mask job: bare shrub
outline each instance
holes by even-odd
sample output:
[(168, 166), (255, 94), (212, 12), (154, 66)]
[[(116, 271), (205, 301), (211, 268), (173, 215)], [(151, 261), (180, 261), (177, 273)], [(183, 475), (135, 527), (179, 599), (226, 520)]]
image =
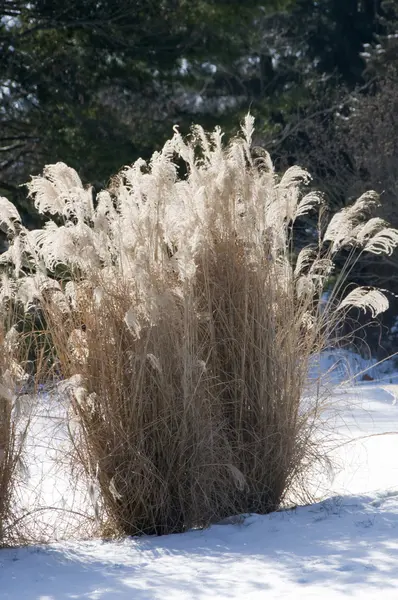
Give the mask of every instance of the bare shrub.
[[(398, 69), (392, 64), (385, 72), (379, 71), (368, 93), (358, 93), (352, 100), (350, 113), (338, 141), (352, 159), (353, 173), (345, 172), (346, 185), (355, 193), (369, 187), (381, 194), (381, 204), (378, 210), (378, 216), (387, 220), (396, 228), (398, 223)], [(397, 284), (398, 264), (397, 252), (390, 256), (367, 256), (362, 259), (352, 274), (352, 279), (361, 284), (371, 283), (390, 291), (390, 310), (380, 318), (383, 328), (364, 329), (365, 341), (370, 344), (375, 355), (382, 359), (397, 351), (398, 337), (394, 329), (398, 311), (398, 288)]]
[[(301, 401), (311, 356), (330, 342), (335, 327), (352, 304), (375, 315), (386, 309), (387, 300), (379, 289), (361, 288), (340, 301), (345, 276), (341, 275), (326, 304), (321, 296), (333, 269), (333, 259), (342, 247), (375, 253), (391, 253), (398, 240), (398, 233), (368, 216), (379, 200), (370, 191), (322, 227), (323, 201), (319, 193), (302, 191), (311, 179), (306, 171), (293, 166), (279, 180), (267, 153), (258, 151), (255, 158), (250, 148), (253, 120), (247, 116), (242, 135), (225, 148), (218, 128), (209, 136), (196, 126), (191, 140), (186, 143), (177, 132), (148, 165), (141, 160), (121, 172), (108, 192), (99, 193), (95, 207), (91, 191), (84, 189), (75, 171), (60, 163), (46, 167), (43, 177), (33, 178), (29, 188), (38, 210), (63, 217), (64, 225), (49, 221), (42, 230), (19, 232), (2, 260), (14, 265), (19, 283), (40, 305), (51, 334), (60, 371), (68, 379), (72, 405), (81, 425), (81, 443), (75, 442), (80, 461), (99, 487), (110, 530), (132, 534), (177, 532), (193, 526), (203, 526), (233, 514), (271, 511), (277, 508), (306, 466), (317, 458), (313, 435), (321, 409), (317, 395), (303, 405)], [(316, 209), (319, 213), (319, 242), (293, 256), (294, 221)], [(62, 267), (69, 281), (59, 284), (53, 274)], [(181, 160), (186, 164), (186, 176), (177, 176)], [(22, 277), (20, 264), (26, 263), (31, 272)]]
[[(309, 114), (300, 113), (270, 146), (280, 165), (293, 160), (309, 170), (314, 177), (314, 184), (327, 194), (329, 206), (334, 212), (368, 189), (373, 189), (380, 194), (381, 202), (376, 215), (385, 219), (396, 228), (398, 220), (398, 71), (391, 52), (396, 45), (396, 37), (385, 40), (389, 48), (388, 52), (376, 53), (376, 60), (371, 71), (372, 76), (362, 88), (350, 93), (336, 85), (328, 84), (326, 90), (322, 91), (322, 86), (317, 86), (317, 95), (312, 100), (313, 109)], [(360, 335), (356, 324), (357, 337), (361, 337), (361, 352), (366, 353), (369, 345), (373, 355), (382, 360), (397, 350), (398, 336), (394, 333), (398, 309), (398, 290), (396, 273), (398, 268), (397, 253), (387, 256), (363, 255), (350, 272), (349, 279), (357, 285), (374, 285), (389, 290), (390, 309), (370, 325), (367, 318), (352, 311), (363, 326)], [(306, 223), (301, 227), (300, 236), (307, 242), (313, 234), (313, 228)], [(296, 243), (301, 240), (296, 235)], [(341, 257), (340, 264), (345, 261)]]

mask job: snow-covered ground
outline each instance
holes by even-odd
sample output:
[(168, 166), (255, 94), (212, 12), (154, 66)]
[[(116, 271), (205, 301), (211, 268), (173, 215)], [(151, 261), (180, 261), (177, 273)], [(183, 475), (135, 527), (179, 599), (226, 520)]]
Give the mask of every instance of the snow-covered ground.
[[(0, 551), (0, 600), (114, 600), (207, 599), (337, 599), (348, 598), (398, 600), (398, 376), (377, 371), (375, 381), (343, 384), (335, 390), (331, 406), (325, 415), (325, 447), (331, 458), (333, 470), (315, 475), (311, 492), (323, 501), (266, 516), (251, 515), (234, 524), (217, 525), (206, 530), (156, 538), (146, 537), (109, 542), (97, 540), (89, 541), (58, 542), (45, 546)], [(54, 491), (53, 505), (68, 507), (67, 488), (59, 466), (45, 477), (47, 490), (59, 480), (61, 487)], [(39, 453), (35, 458), (31, 477), (39, 483), (45, 473), (38, 471), (39, 465), (51, 465), (52, 456), (45, 458)], [(38, 421), (38, 437), (45, 421)], [(45, 434), (47, 439), (53, 434), (48, 429)], [(80, 496), (86, 502), (83, 489)], [(50, 427), (59, 427), (55, 421)]]

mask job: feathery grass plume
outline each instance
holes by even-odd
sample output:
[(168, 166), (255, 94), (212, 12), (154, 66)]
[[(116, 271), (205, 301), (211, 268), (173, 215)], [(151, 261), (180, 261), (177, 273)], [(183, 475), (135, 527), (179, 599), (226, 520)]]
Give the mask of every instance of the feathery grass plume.
[(341, 210), (333, 216), (326, 230), (324, 237), (324, 241), (329, 241), (333, 242), (332, 248), (333, 254), (341, 248), (345, 246), (362, 242), (361, 238), (358, 239), (358, 233), (361, 231), (359, 225), (368, 223), (372, 210), (380, 205), (379, 197), (377, 193), (373, 191), (367, 191), (350, 206)]
[(351, 308), (354, 306), (364, 311), (369, 310), (374, 318), (375, 317), (388, 309), (388, 300), (381, 290), (375, 289), (371, 289), (367, 287), (358, 287), (350, 292), (340, 303), (337, 310), (341, 310), (344, 308)]
[[(22, 229), (14, 238), (21, 237), (19, 258), (10, 253), (6, 259), (20, 277), (22, 264), (28, 260), (31, 270), (55, 276), (56, 268), (67, 266), (70, 281), (53, 292), (38, 294), (63, 377), (78, 377), (83, 391), (71, 400), (81, 425), (79, 456), (89, 476), (97, 482), (112, 529), (130, 534), (176, 532), (194, 526), (203, 526), (233, 514), (271, 511), (278, 507), (314, 456), (313, 431), (320, 406), (306, 407), (301, 403), (310, 357), (322, 349), (332, 328), (343, 317), (348, 304), (370, 309), (372, 316), (387, 307), (382, 291), (351, 294), (342, 302), (322, 304), (322, 293), (333, 268), (333, 258), (339, 248), (352, 245), (364, 251), (390, 252), (398, 240), (398, 233), (368, 219), (377, 201), (373, 192), (363, 195), (353, 206), (334, 216), (318, 245), (303, 249), (295, 262), (292, 223), (309, 211), (322, 210), (323, 200), (319, 194), (305, 191), (311, 176), (299, 167), (291, 167), (280, 180), (276, 175), (268, 153), (252, 150), (253, 118), (247, 116), (241, 134), (224, 147), (220, 128), (208, 135), (197, 125), (187, 141), (177, 132), (148, 163), (141, 160), (123, 169), (106, 192), (102, 192), (95, 207), (74, 171), (59, 163), (48, 167), (28, 185), (39, 211), (63, 217), (63, 226), (51, 221), (41, 230), (29, 234)], [(186, 164), (186, 175), (180, 177), (177, 164)]]
[(396, 229), (388, 228), (387, 227), (372, 235), (374, 236), (370, 236), (364, 247), (364, 250), (374, 254), (385, 254), (391, 256), (398, 243), (398, 232)]
[(13, 204), (4, 197), (0, 197), (0, 228), (6, 233), (10, 232), (16, 234), (16, 226), (21, 224), (20, 216), (17, 210)]
[(45, 177), (32, 177), (29, 187), (29, 195), (34, 198), (34, 204), (40, 213), (58, 214), (68, 218), (74, 216), (80, 221), (93, 215), (93, 205), (91, 188), (85, 190), (79, 177), (75, 170), (61, 162), (46, 166), (43, 173)]

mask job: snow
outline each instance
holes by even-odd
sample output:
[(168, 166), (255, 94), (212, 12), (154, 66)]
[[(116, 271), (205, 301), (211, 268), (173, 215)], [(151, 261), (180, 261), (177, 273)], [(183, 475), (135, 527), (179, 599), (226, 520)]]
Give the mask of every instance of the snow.
[[(322, 358), (322, 368), (332, 375), (333, 384), (340, 383), (333, 393), (333, 401), (324, 416), (324, 446), (333, 467), (331, 472), (313, 473), (312, 492), (321, 501), (264, 516), (248, 515), (234, 523), (216, 525), (206, 530), (161, 537), (128, 538), (117, 541), (89, 540), (60, 541), (46, 545), (0, 550), (0, 600), (131, 600), (239, 599), (317, 599), (334, 600), (346, 598), (396, 600), (398, 596), (398, 389), (398, 376), (374, 368), (375, 381), (362, 381), (347, 377), (344, 368), (339, 375), (327, 365), (333, 361), (329, 355)], [(32, 464), (29, 481), (34, 481), (40, 504), (50, 495), (52, 504), (69, 507), (76, 506), (77, 499), (69, 500), (67, 476), (52, 453), (32, 449)], [(39, 415), (35, 439), (49, 439), (56, 430), (60, 441), (54, 444), (53, 454), (67, 438), (56, 418), (50, 423), (44, 414)], [(76, 492), (81, 510), (86, 506), (85, 518), (91, 518), (92, 511), (84, 485)], [(43, 517), (40, 527), (59, 525)], [(362, 367), (355, 358), (355, 370)], [(44, 488), (39, 485), (46, 473)], [(27, 494), (24, 501), (31, 502), (32, 498)]]

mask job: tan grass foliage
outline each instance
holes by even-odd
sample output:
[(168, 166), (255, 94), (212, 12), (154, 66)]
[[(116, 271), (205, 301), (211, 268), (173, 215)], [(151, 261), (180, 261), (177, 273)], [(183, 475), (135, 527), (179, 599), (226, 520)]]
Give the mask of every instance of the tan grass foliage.
[[(333, 218), (323, 238), (321, 219), (318, 243), (294, 256), (294, 221), (313, 210), (323, 214), (323, 199), (315, 192), (304, 193), (311, 176), (299, 167), (292, 167), (279, 179), (267, 153), (251, 150), (253, 119), (247, 116), (240, 136), (224, 147), (219, 128), (209, 135), (196, 126), (188, 142), (177, 133), (148, 164), (140, 160), (117, 175), (109, 190), (100, 193), (94, 206), (91, 190), (84, 189), (75, 171), (61, 163), (47, 166), (42, 177), (33, 178), (29, 190), (39, 211), (57, 215), (63, 224), (51, 220), (40, 230), (26, 232), (4, 198), (2, 222), (9, 226), (13, 241), (0, 262), (13, 268), (13, 275), (3, 275), (1, 294), (11, 291), (30, 311), (38, 302), (44, 311), (61, 373), (71, 380), (70, 395), (81, 426), (81, 438), (75, 442), (79, 458), (98, 486), (111, 530), (129, 533), (168, 533), (208, 524), (234, 514), (275, 510), (304, 469), (316, 456), (312, 436), (320, 411), (317, 398), (304, 409), (300, 401), (311, 356), (321, 350), (334, 326), (353, 303), (376, 314), (385, 309), (386, 300), (380, 290), (362, 289), (340, 302), (334, 294), (326, 305), (321, 304), (322, 293), (332, 271), (334, 254), (343, 246), (371, 252), (391, 252), (397, 243), (397, 232), (378, 222), (364, 230), (371, 209), (378, 201), (374, 194), (363, 195), (352, 208)], [(55, 279), (60, 270), (69, 281), (58, 284)]]
[(27, 423), (21, 424), (21, 408), (18, 393), (20, 387), (28, 377), (20, 365), (20, 357), (18, 353), (17, 332), (11, 327), (6, 334), (4, 327), (0, 325), (0, 462), (0, 546), (12, 543), (14, 534), (13, 523), (14, 511), (13, 500), (15, 488), (21, 469), (23, 450), (27, 427)]

